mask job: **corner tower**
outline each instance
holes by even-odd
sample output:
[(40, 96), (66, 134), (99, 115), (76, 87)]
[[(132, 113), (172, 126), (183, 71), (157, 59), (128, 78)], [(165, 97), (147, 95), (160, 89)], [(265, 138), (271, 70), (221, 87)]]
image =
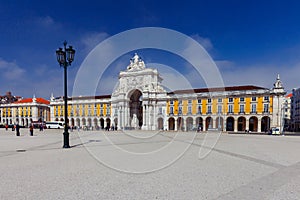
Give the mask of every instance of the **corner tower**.
[(284, 128), (282, 127), (282, 123), (283, 115), (282, 117), (284, 107), (284, 103), (286, 91), (285, 91), (282, 83), (280, 79), (280, 75), (278, 74), (277, 78), (272, 89), (271, 88), (271, 93), (273, 96), (273, 113), (272, 120), (273, 118), (272, 125), (274, 127), (279, 127)]

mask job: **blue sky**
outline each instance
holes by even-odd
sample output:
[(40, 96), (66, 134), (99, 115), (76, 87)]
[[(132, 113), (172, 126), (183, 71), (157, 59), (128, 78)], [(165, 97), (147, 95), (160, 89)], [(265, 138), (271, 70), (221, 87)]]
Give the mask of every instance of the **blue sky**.
[[(162, 27), (175, 30), (190, 36), (202, 44), (217, 64), (226, 85), (239, 85), (250, 84), (270, 88), (279, 72), (283, 83), (287, 90), (300, 86), (299, 78), (300, 70), (300, 1), (215, 1), (93, 1), (30, 1), (26, 0), (20, 1), (0, 1), (0, 6), (0, 70), (0, 95), (10, 90), (15, 95), (30, 97), (34, 95), (49, 99), (51, 92), (56, 96), (63, 95), (63, 71), (58, 65), (55, 55), (55, 51), (66, 39), (76, 50), (75, 61), (69, 69), (69, 91), (71, 91), (74, 78), (84, 59), (93, 48), (102, 40), (126, 30), (142, 27)], [(116, 67), (106, 73), (108, 77), (112, 77), (113, 81), (117, 80), (118, 70), (125, 70), (130, 55), (125, 55), (115, 62)], [(145, 61), (156, 61), (154, 57), (161, 58), (159, 62), (167, 62), (167, 58), (163, 61), (162, 55), (158, 52), (147, 52), (139, 51)], [(108, 86), (113, 83), (106, 83), (107, 87), (99, 89), (99, 93), (109, 93), (112, 86)], [(196, 83), (192, 87), (206, 87)], [(180, 66), (174, 64), (175, 68)]]

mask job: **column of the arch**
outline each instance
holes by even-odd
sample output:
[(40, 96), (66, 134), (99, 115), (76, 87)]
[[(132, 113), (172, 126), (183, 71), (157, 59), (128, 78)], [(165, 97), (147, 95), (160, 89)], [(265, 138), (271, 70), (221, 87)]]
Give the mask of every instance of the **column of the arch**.
[(234, 132), (238, 132), (238, 122), (237, 118), (234, 118)]
[(177, 118), (174, 118), (174, 122), (175, 126), (174, 124), (174, 130), (177, 131)]
[(123, 114), (123, 125), (124, 129), (128, 124), (127, 123), (127, 113), (126, 106), (124, 103), (122, 112)]
[(127, 121), (126, 125), (129, 126), (130, 126), (131, 122), (130, 124), (131, 120), (130, 115), (130, 109), (128, 104), (126, 102), (126, 120), (127, 118), (126, 122)]
[(158, 130), (157, 114), (157, 103), (154, 103), (153, 110), (153, 117), (152, 115), (153, 119), (153, 125), (152, 130)]
[(107, 122), (107, 118), (105, 118), (104, 121), (104, 128), (107, 128), (108, 123)]
[(143, 125), (142, 129), (145, 130), (147, 130), (147, 108), (146, 104), (143, 104)]
[(121, 110), (119, 106), (118, 109), (118, 127), (121, 128), (122, 127), (121, 120)]
[(155, 116), (154, 118), (155, 114), (154, 116), (155, 110), (155, 105), (152, 104), (151, 106), (150, 121), (150, 130), (156, 130), (154, 129), (155, 125)]
[(257, 126), (257, 131), (260, 132), (261, 132), (261, 122), (262, 118), (259, 119), (258, 117)]
[(163, 119), (164, 126), (164, 130), (168, 130), (168, 119), (169, 118), (165, 117)]
[(123, 104), (122, 111), (122, 125), (124, 130), (126, 123), (125, 116), (126, 112), (125, 114), (125, 108)]
[(141, 105), (143, 106), (143, 124), (142, 129), (145, 130), (146, 126), (146, 105), (145, 104)]
[(245, 128), (248, 132), (249, 130), (249, 120), (251, 119), (247, 118), (246, 119), (246, 126)]
[(146, 130), (151, 130), (151, 126), (152, 122), (151, 123), (152, 117), (152, 106), (150, 105), (148, 105), (148, 119), (147, 117), (148, 121), (147, 119), (147, 125), (148, 129)]

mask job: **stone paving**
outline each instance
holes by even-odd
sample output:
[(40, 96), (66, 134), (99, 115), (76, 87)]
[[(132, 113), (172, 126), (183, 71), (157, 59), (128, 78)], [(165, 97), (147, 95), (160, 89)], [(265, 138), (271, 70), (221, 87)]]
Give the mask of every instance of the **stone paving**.
[(136, 131), (125, 132), (81, 131), (74, 131), (70, 133), (70, 149), (62, 149), (62, 130), (46, 130), (42, 132), (34, 129), (34, 136), (30, 137), (28, 129), (22, 129), (20, 138), (13, 131), (0, 129), (0, 199), (126, 199), (250, 199), (276, 199), (300, 199), (300, 136), (287, 136), (227, 134), (209, 133), (190, 133)]

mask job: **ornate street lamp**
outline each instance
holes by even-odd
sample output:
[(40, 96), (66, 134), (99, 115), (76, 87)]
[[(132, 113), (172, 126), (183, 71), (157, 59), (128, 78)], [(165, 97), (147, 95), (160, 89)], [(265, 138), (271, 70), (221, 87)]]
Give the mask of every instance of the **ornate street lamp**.
[(67, 93), (67, 67), (70, 66), (74, 59), (75, 51), (72, 47), (73, 46), (66, 47), (67, 43), (68, 42), (64, 41), (64, 49), (60, 48), (57, 50), (56, 51), (57, 60), (60, 66), (64, 68), (64, 119), (65, 123), (64, 127), (64, 131), (63, 135), (64, 141), (63, 148), (70, 148), (69, 141), (68, 123), (68, 109), (67, 102), (68, 98)]

